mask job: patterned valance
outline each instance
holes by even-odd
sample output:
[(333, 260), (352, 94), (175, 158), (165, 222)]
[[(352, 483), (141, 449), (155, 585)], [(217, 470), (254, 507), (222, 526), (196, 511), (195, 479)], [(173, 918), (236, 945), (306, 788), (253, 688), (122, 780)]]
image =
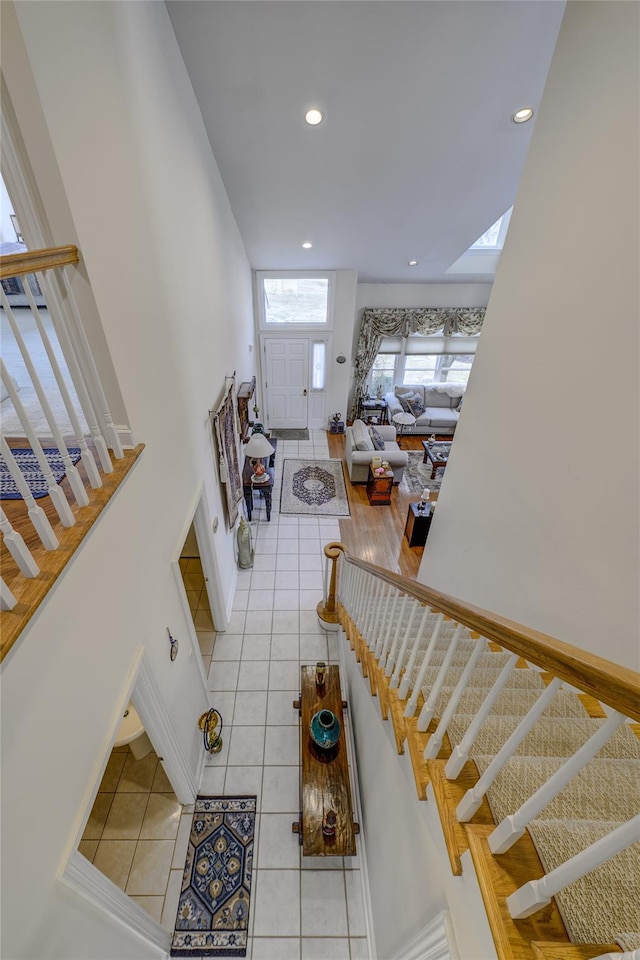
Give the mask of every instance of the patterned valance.
[(364, 308), (361, 335), (366, 326), (371, 327), (373, 332), (383, 337), (392, 336), (406, 337), (411, 334), (431, 335), (441, 331), (445, 337), (457, 334), (469, 336), (480, 334), (485, 314), (485, 308), (447, 308), (436, 307), (432, 308)]
[(405, 338), (414, 333), (426, 336), (441, 332), (446, 338), (456, 334), (470, 336), (480, 334), (485, 314), (485, 308), (455, 308), (364, 308), (363, 315), (354, 365), (354, 394), (350, 417), (356, 417), (360, 402), (364, 398), (366, 380), (384, 337), (401, 337)]

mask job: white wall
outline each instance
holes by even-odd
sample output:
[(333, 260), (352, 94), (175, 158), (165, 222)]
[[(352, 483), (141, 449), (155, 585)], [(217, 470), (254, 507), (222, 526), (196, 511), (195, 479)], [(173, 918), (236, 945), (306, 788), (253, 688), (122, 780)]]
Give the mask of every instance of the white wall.
[[(236, 370), (239, 381), (251, 374), (252, 309), (250, 269), (163, 3), (24, 3), (3, 5), (3, 41), (13, 52), (3, 71), (27, 148), (34, 138), (47, 139), (55, 168), (36, 178), (54, 229), (59, 208), (68, 205), (133, 430), (146, 447), (139, 461), (7, 662), (3, 679), (3, 956), (10, 958), (128, 958), (152, 955), (139, 942), (55, 882), (77, 837), (118, 722), (118, 709), (134, 654), (142, 643), (182, 749), (194, 771), (202, 752), (197, 717), (208, 704), (194, 661), (189, 658), (186, 623), (170, 567), (203, 480), (209, 515), (224, 515), (214, 467), (208, 410), (219, 400), (225, 375)], [(222, 521), (214, 538), (223, 595), (230, 597), (234, 580), (233, 538)], [(43, 108), (40, 122), (27, 108), (18, 87), (30, 82)], [(170, 663), (166, 627), (182, 642), (179, 659)], [(65, 204), (54, 193), (63, 188)]]
[(0, 242), (8, 242), (15, 243), (17, 239), (16, 234), (10, 216), (13, 211), (13, 207), (5, 186), (4, 181), (0, 178)]
[(439, 502), (418, 578), (423, 582), (633, 668), (640, 667), (638, 617), (639, 543), (638, 242), (638, 90), (638, 4), (589, 2), (568, 4), (490, 301)]

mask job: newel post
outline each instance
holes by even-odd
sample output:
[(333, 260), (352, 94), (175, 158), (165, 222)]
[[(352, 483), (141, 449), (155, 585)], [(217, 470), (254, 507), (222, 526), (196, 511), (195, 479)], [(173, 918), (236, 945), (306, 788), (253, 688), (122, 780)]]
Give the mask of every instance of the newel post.
[(317, 606), (317, 614), (320, 620), (326, 623), (335, 624), (339, 622), (336, 604), (337, 576), (337, 562), (342, 552), (346, 552), (346, 549), (342, 543), (338, 542), (332, 542), (325, 545), (324, 552), (327, 562), (331, 560), (331, 570), (328, 589), (326, 598), (320, 601)]

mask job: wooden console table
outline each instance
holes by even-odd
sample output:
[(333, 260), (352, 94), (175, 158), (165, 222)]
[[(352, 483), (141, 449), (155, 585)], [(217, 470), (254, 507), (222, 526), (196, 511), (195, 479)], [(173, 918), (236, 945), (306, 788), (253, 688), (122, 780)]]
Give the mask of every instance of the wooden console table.
[[(316, 666), (301, 666), (301, 698), (292, 705), (299, 711), (300, 721), (301, 785), (300, 789), (301, 805), (300, 819), (292, 824), (293, 833), (298, 833), (303, 854), (307, 856), (356, 856), (355, 836), (359, 833), (359, 824), (354, 823), (352, 807), (343, 714), (347, 702), (341, 699), (339, 667), (330, 664), (326, 669), (325, 682), (322, 688), (317, 688), (315, 680)], [(324, 750), (316, 746), (309, 733), (311, 719), (321, 708), (330, 710), (339, 718), (342, 728), (339, 740), (331, 750)], [(323, 818), (330, 809), (336, 813), (335, 835), (328, 837), (322, 833)]]

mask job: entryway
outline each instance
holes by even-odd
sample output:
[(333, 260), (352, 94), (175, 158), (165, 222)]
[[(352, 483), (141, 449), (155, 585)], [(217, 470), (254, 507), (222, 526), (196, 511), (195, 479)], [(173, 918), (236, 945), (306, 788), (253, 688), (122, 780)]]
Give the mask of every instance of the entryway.
[(326, 410), (327, 358), (330, 352), (330, 337), (321, 338), (300, 336), (286, 338), (263, 336), (263, 362), (262, 379), (265, 393), (266, 419), (270, 429), (313, 430), (326, 428)]

